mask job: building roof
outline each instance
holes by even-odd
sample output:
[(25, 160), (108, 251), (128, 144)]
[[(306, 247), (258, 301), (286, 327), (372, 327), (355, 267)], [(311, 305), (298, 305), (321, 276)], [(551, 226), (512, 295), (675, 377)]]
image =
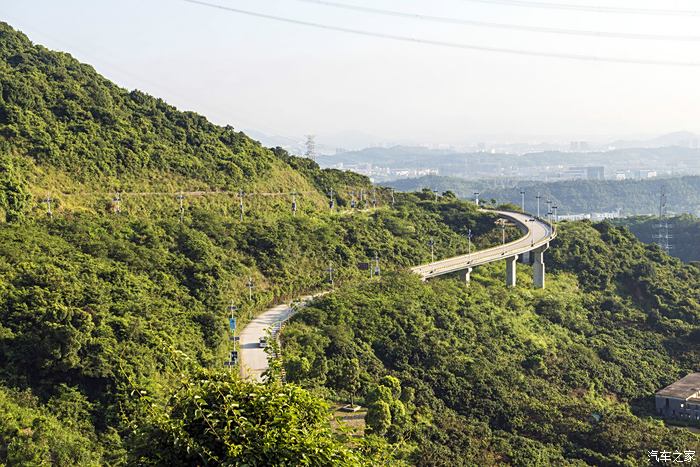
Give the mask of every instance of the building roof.
[(655, 394), (659, 396), (669, 397), (686, 400), (688, 399), (700, 397), (700, 373), (692, 373), (662, 389)]

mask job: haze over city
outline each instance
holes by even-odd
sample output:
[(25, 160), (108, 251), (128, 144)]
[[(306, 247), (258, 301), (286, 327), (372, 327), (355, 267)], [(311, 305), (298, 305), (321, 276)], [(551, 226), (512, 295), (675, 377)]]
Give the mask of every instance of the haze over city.
[[(343, 8), (323, 2), (293, 0), (257, 1), (213, 0), (207, 4), (180, 1), (135, 1), (106, 2), (37, 0), (30, 2), (5, 2), (1, 9), (6, 20), (50, 48), (69, 52), (124, 87), (142, 89), (184, 109), (197, 111), (219, 124), (229, 124), (265, 136), (284, 136), (296, 140), (313, 133), (321, 144), (351, 149), (378, 144), (451, 144), (586, 140), (600, 143), (621, 138), (647, 138), (674, 131), (700, 131), (700, 95), (696, 91), (700, 75), (697, 53), (695, 3), (689, 0), (662, 3), (662, 7), (686, 12), (681, 14), (644, 14), (643, 9), (659, 9), (659, 2), (623, 0), (594, 11), (576, 9), (582, 3), (568, 2), (573, 8), (536, 8), (505, 3), (463, 0), (417, 1), (354, 1), (353, 6), (384, 10), (385, 14)], [(415, 43), (326, 29), (318, 25), (422, 40), (550, 54), (577, 55), (600, 59), (675, 62), (663, 64), (620, 63), (534, 56)], [(407, 18), (408, 13), (468, 21), (583, 32), (588, 35), (544, 33)], [(590, 37), (599, 31), (613, 31), (627, 37)], [(230, 9), (277, 17), (250, 16)], [(313, 23), (317, 26), (288, 23), (282, 20)], [(624, 15), (605, 8), (629, 9)]]

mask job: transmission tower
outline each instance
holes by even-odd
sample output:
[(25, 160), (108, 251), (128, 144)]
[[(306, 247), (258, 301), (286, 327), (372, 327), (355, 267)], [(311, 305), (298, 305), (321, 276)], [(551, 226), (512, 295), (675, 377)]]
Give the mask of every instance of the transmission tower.
[(673, 237), (670, 233), (671, 226), (669, 225), (667, 215), (667, 196), (664, 190), (661, 191), (659, 199), (659, 222), (655, 226), (657, 230), (653, 237), (661, 248), (668, 253), (673, 248), (669, 240)]
[(46, 197), (44, 200), (47, 206), (47, 213), (48, 217), (52, 219), (53, 217), (52, 207), (52, 203), (53, 199), (51, 197), (50, 193), (47, 193)]
[(179, 202), (179, 222), (183, 224), (184, 216), (184, 204), (183, 204), (185, 197), (182, 191), (178, 194), (177, 198)]
[(114, 196), (113, 201), (113, 212), (117, 213), (121, 213), (121, 204), (122, 198), (121, 200), (121, 195), (118, 191)]
[(306, 157), (311, 159), (314, 160), (316, 155), (315, 136), (316, 135), (307, 135), (306, 137), (306, 141), (305, 145), (306, 149), (305, 154)]

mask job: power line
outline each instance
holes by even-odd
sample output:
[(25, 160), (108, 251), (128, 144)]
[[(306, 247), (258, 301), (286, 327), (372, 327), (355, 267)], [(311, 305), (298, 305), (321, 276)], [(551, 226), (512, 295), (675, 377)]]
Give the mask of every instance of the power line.
[(643, 8), (615, 7), (608, 6), (567, 4), (551, 2), (545, 2), (526, 0), (463, 0), (466, 1), (492, 5), (496, 4), (521, 7), (547, 9), (553, 9), (577, 11), (583, 11), (599, 13), (618, 14), (648, 15), (681, 16), (700, 16), (700, 10), (651, 9)]
[(296, 0), (301, 2), (366, 13), (449, 24), (517, 31), (590, 37), (624, 39), (672, 41), (700, 41), (700, 36), (690, 35), (685, 36), (657, 34), (632, 33), (603, 31), (569, 29), (561, 28), (498, 23), (430, 15), (411, 13), (400, 11), (361, 6), (326, 0)]
[(579, 54), (533, 51), (529, 50), (495, 47), (416, 38), (405, 36), (361, 30), (289, 18), (219, 5), (198, 0), (183, 0), (184, 2), (254, 17), (315, 28), (352, 34), (387, 39), (397, 41), (444, 47), (448, 48), (500, 53), (513, 55), (565, 59), (583, 61), (643, 65), (673, 66), (684, 67), (700, 67), (700, 62), (688, 62), (646, 59), (630, 59), (619, 57), (609, 57)]

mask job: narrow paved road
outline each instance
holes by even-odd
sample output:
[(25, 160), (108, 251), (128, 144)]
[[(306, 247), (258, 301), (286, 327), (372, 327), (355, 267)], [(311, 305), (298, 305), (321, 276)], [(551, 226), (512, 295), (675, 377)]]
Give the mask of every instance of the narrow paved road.
[[(253, 380), (259, 382), (263, 382), (263, 373), (268, 369), (268, 354), (259, 345), (260, 338), (268, 335), (268, 329), (273, 329), (277, 323), (281, 323), (290, 317), (294, 311), (291, 304), (282, 304), (267, 310), (252, 320), (240, 333), (240, 366), (241, 376), (245, 379)], [(295, 305), (298, 309), (320, 294), (301, 297)]]
[[(556, 232), (551, 225), (528, 214), (503, 211), (494, 211), (499, 215), (509, 219), (517, 225), (524, 234), (521, 238), (507, 244), (474, 252), (468, 255), (463, 255), (412, 268), (412, 271), (426, 279), (499, 260), (507, 257), (533, 250), (546, 244), (556, 236)], [(245, 379), (264, 381), (262, 376), (268, 367), (268, 355), (263, 348), (259, 348), (259, 339), (267, 335), (268, 329), (273, 329), (277, 323), (281, 323), (290, 317), (294, 310), (290, 304), (283, 304), (271, 308), (252, 320), (240, 333), (240, 360), (241, 376)], [(323, 294), (303, 296), (295, 306), (301, 307), (314, 298)]]

